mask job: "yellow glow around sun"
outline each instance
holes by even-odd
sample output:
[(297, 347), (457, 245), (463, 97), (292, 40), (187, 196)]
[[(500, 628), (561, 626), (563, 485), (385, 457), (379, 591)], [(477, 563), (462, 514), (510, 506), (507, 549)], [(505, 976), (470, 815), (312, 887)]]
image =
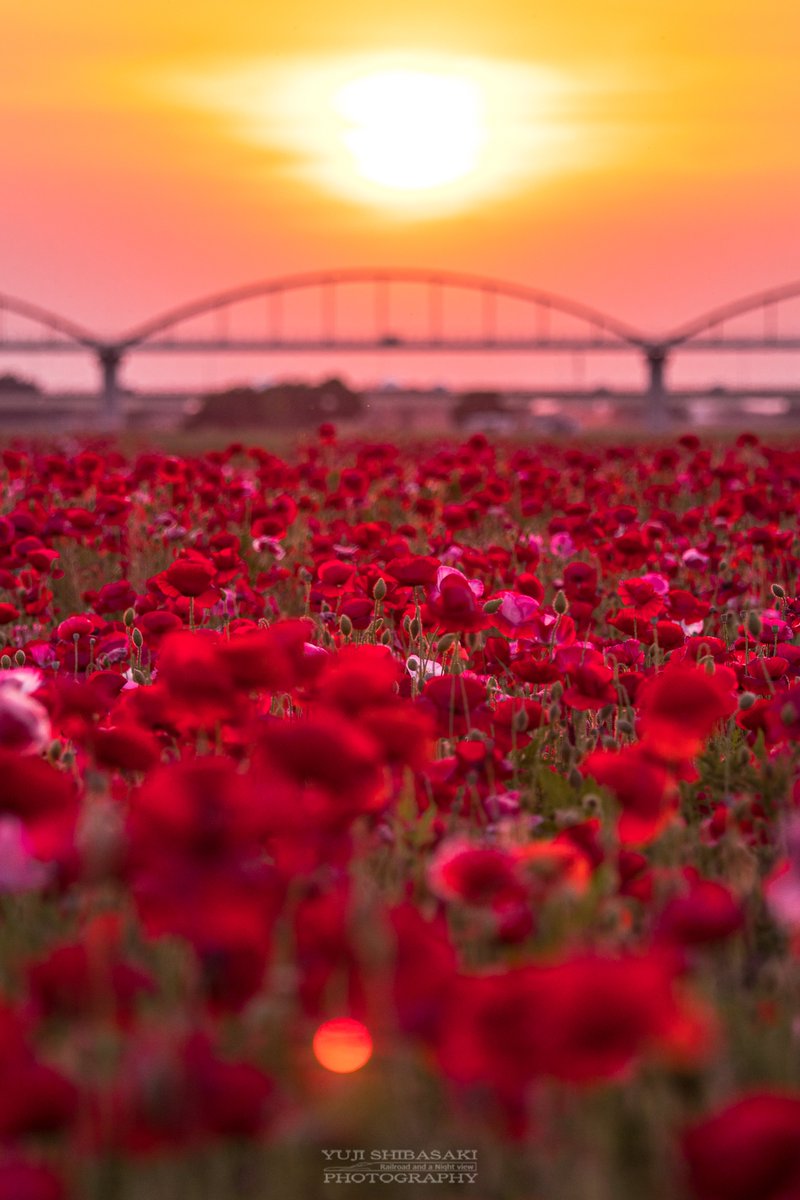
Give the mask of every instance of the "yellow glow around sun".
[(175, 94), (232, 121), (234, 133), (265, 150), (264, 169), (303, 181), (334, 196), (377, 209), (401, 219), (442, 215), (474, 206), (490, 197), (505, 195), (560, 171), (586, 168), (607, 155), (608, 147), (591, 127), (593, 86), (576, 82), (555, 69), (508, 61), (418, 52), (230, 63), (193, 76), (171, 74), (165, 85)]
[(356, 169), (365, 179), (383, 187), (404, 191), (432, 189), (462, 179), (477, 168), (486, 137), (484, 98), (477, 83), (470, 78), (405, 69), (396, 69), (371, 73), (345, 84), (334, 97), (334, 107), (346, 123), (342, 141), (352, 155)]

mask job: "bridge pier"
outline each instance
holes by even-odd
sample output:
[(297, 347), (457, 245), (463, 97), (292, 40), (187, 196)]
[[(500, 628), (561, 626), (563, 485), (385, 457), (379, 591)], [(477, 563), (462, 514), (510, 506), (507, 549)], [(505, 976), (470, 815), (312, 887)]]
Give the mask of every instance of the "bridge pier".
[(119, 382), (119, 374), (123, 359), (122, 351), (117, 346), (105, 345), (98, 348), (97, 357), (101, 372), (101, 390), (100, 394), (102, 421), (103, 427), (110, 431), (119, 430), (124, 424), (124, 414), (122, 406), (122, 398)]
[(646, 348), (646, 359), (648, 374), (648, 381), (644, 396), (646, 405), (646, 426), (649, 432), (655, 434), (667, 432), (671, 429), (673, 423), (668, 407), (668, 394), (665, 382), (666, 367), (668, 360), (668, 350), (663, 346), (651, 346)]

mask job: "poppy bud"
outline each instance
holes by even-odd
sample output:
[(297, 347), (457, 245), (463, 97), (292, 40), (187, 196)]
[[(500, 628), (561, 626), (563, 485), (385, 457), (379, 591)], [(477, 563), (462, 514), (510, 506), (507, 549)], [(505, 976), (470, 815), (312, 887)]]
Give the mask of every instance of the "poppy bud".
[(141, 670), (135, 669), (131, 672), (131, 677), (134, 682), (140, 685), (145, 685), (147, 681), (144, 674)]
[(568, 781), (571, 786), (578, 789), (583, 783), (583, 777), (579, 769), (574, 765), (570, 770), (568, 777)]
[(377, 601), (381, 601), (385, 598), (387, 591), (387, 586), (385, 581), (381, 576), (376, 582), (373, 588), (373, 596)]
[(554, 823), (558, 829), (568, 829), (580, 823), (583, 818), (583, 814), (580, 810), (573, 808), (564, 808), (557, 811), (554, 815)]
[(12, 664), (12, 660), (9, 656), (4, 654), (0, 659), (0, 666), (3, 670), (7, 670), (11, 668)]
[(63, 748), (62, 743), (56, 739), (52, 741), (47, 749), (46, 755), (49, 761), (56, 762), (61, 756)]
[(751, 611), (747, 613), (745, 621), (745, 627), (748, 633), (753, 637), (760, 637), (763, 627), (762, 621), (757, 613)]
[(135, 612), (133, 608), (129, 608), (125, 610), (123, 617), (123, 624), (128, 628), (133, 625), (135, 618)]
[(617, 722), (617, 729), (619, 733), (629, 735), (633, 733), (633, 726), (629, 721), (622, 719)]
[(339, 625), (342, 636), (349, 637), (353, 631), (353, 625), (351, 619), (345, 614), (343, 614), (340, 619)]
[(458, 633), (448, 633), (440, 638), (437, 643), (437, 648), (438, 652), (442, 653), (451, 648), (451, 647), (458, 639)]
[(779, 599), (784, 599), (786, 594), (784, 589), (780, 584), (773, 583), (771, 586), (771, 591), (772, 595)]
[(554, 611), (559, 615), (565, 615), (568, 611), (569, 607), (569, 603), (563, 590), (559, 590), (556, 595), (553, 604)]
[(131, 639), (134, 645), (137, 649), (141, 649), (144, 641), (141, 631), (136, 627), (132, 632)]
[(798, 712), (794, 704), (788, 702), (781, 707), (780, 718), (782, 723), (786, 726), (791, 726), (797, 722), (798, 718)]
[(16, 651), (14, 657), (14, 661), (18, 667), (23, 667), (26, 661), (26, 657), (25, 652), (21, 649)]
[(483, 606), (483, 612), (489, 615), (496, 613), (501, 607), (503, 602), (501, 598), (495, 598), (486, 602)]
[(392, 633), (389, 629), (385, 629), (381, 635), (380, 640), (381, 644), (389, 646), (393, 642), (393, 637)]
[(421, 621), (416, 617), (409, 622), (409, 632), (412, 638), (416, 639), (420, 636), (422, 629)]
[(523, 708), (514, 713), (512, 720), (512, 729), (516, 732), (523, 732), (527, 729), (529, 721), (528, 714), (526, 710)]
[(553, 700), (560, 700), (563, 694), (563, 685), (559, 679), (553, 682), (551, 689), (551, 695)]
[(752, 707), (755, 703), (757, 698), (755, 694), (751, 692), (744, 692), (739, 697), (738, 702), (738, 706), (740, 710), (744, 711)]
[(560, 707), (558, 703), (553, 703), (550, 707), (548, 711), (548, 716), (550, 721), (553, 722), (557, 721), (560, 715)]

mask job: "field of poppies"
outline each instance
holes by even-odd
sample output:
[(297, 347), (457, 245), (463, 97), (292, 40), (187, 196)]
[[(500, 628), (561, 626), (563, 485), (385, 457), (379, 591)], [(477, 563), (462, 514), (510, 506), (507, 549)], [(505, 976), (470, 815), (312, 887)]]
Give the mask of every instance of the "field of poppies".
[[(286, 456), (242, 444), (190, 457), (96, 446), (7, 445), (0, 455), (0, 1200), (158, 1200), (464, 1194), (494, 1200), (796, 1200), (800, 1195), (800, 526), (800, 447), (766, 445), (750, 434), (727, 446), (703, 446), (693, 435), (655, 446), (494, 446), (480, 434), (461, 444), (343, 443), (330, 426)], [(402, 1161), (412, 1150), (416, 1166), (394, 1174), (369, 1162)]]

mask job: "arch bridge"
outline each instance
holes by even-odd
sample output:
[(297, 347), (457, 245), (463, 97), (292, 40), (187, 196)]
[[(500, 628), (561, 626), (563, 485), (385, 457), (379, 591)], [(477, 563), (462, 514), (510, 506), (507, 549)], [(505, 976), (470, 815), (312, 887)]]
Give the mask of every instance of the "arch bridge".
[[(644, 397), (653, 413), (663, 412), (668, 398), (665, 380), (666, 367), (676, 354), (685, 352), (800, 351), (800, 334), (781, 330), (780, 312), (800, 297), (800, 282), (751, 295), (706, 313), (660, 337), (650, 336), (599, 310), (543, 290), (478, 275), (457, 272), (388, 267), (317, 272), (282, 276), (215, 293), (161, 313), (114, 339), (102, 338), (72, 321), (15, 297), (0, 294), (0, 351), (22, 353), (91, 353), (101, 369), (103, 406), (110, 421), (120, 419), (120, 370), (133, 354), (255, 354), (347, 352), (574, 354), (582, 353), (633, 354), (643, 360), (647, 372)], [(5, 334), (5, 317), (24, 322), (25, 331)], [(741, 329), (743, 320), (759, 317), (759, 329)]]

